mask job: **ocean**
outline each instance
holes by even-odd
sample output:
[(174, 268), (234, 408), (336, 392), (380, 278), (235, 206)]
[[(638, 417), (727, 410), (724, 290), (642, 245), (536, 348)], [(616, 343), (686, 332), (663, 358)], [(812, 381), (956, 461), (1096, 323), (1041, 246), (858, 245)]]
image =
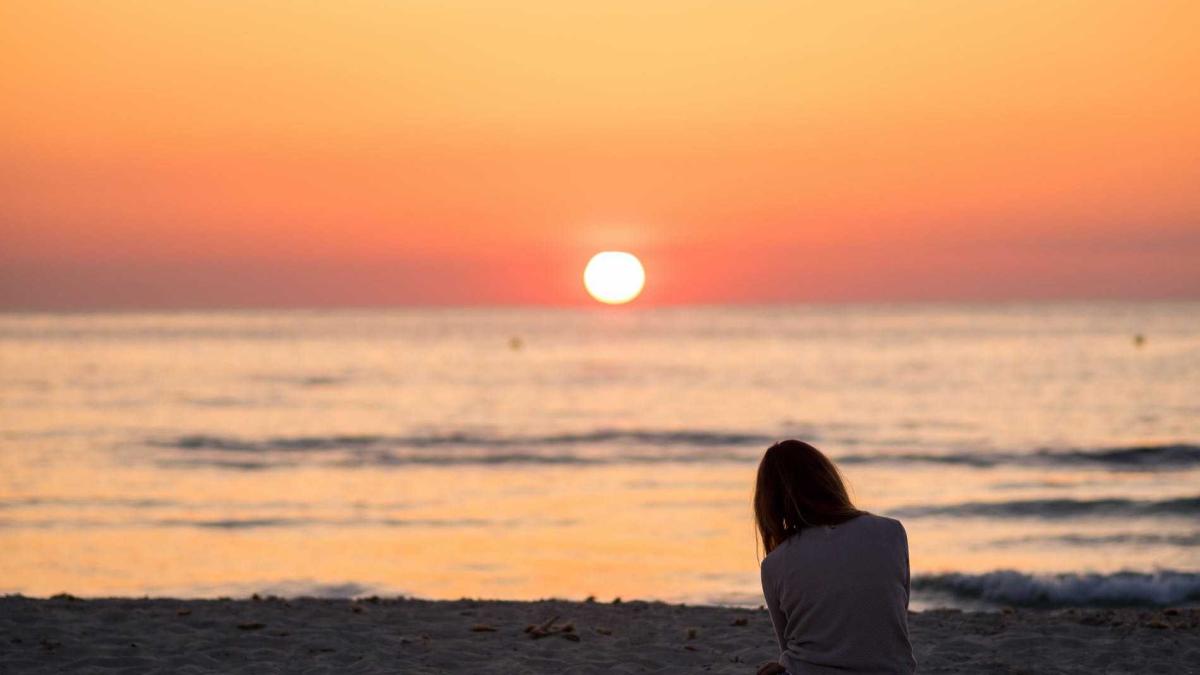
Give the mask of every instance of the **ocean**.
[(826, 451), (843, 467), (860, 508), (901, 519), (909, 531), (914, 608), (1200, 604), (1200, 302), (1107, 302), (1046, 304), (801, 305), (724, 308), (483, 309), (0, 314), (0, 592), (42, 596), (63, 592), (84, 596), (409, 595), (431, 598), (629, 598), (755, 606), (762, 602), (750, 502), (757, 459), (773, 440), (799, 437)]

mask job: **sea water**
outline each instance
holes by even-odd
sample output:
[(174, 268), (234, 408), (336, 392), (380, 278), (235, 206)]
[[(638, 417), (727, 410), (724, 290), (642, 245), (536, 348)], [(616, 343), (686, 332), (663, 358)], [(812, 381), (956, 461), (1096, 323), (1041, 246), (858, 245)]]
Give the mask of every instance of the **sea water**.
[(403, 594), (434, 598), (634, 598), (755, 605), (761, 602), (751, 500), (756, 461), (772, 441), (797, 437), (821, 447), (842, 465), (860, 508), (901, 519), (909, 532), (915, 606), (1194, 604), (1200, 601), (1200, 302), (1113, 303), (1060, 304), (773, 306), (733, 308), (477, 309), (0, 315), (0, 592), (28, 594), (234, 596), (256, 592), (295, 595)]

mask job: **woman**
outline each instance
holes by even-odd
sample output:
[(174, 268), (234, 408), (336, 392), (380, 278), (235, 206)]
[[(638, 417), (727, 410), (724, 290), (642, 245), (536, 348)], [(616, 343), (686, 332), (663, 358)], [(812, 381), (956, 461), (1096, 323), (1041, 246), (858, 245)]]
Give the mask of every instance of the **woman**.
[(855, 509), (836, 466), (813, 445), (789, 439), (767, 449), (758, 469), (754, 506), (757, 529), (767, 555), (761, 563), (762, 587), (781, 651), (779, 662), (761, 666), (758, 675), (806, 675), (818, 673), (910, 674), (916, 669), (907, 630), (909, 575), (907, 536), (900, 522)]

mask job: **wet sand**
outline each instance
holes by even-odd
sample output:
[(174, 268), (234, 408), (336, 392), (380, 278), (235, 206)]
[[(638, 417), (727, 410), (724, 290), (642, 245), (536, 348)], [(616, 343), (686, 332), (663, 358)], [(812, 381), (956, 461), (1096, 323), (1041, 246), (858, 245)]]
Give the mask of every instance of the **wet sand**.
[[(242, 600), (101, 599), (81, 600), (65, 596), (42, 600), (11, 596), (0, 599), (0, 673), (72, 672), (423, 673), (754, 673), (757, 665), (776, 656), (773, 633), (765, 611), (638, 602), (573, 602), (427, 601), (403, 599), (326, 600), (273, 598)], [(1115, 610), (1009, 610), (979, 614), (942, 610), (911, 614), (909, 623), (921, 673), (1200, 673), (1200, 609), (1160, 610)]]

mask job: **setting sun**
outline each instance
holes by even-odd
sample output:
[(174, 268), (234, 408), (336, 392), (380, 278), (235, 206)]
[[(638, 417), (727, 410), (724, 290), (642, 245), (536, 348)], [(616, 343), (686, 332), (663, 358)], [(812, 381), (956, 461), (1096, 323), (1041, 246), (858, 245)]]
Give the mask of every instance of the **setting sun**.
[(631, 301), (641, 293), (645, 280), (644, 268), (636, 256), (626, 252), (612, 251), (599, 252), (591, 258), (584, 271), (584, 284), (590, 295), (598, 301), (609, 304), (622, 304)]

